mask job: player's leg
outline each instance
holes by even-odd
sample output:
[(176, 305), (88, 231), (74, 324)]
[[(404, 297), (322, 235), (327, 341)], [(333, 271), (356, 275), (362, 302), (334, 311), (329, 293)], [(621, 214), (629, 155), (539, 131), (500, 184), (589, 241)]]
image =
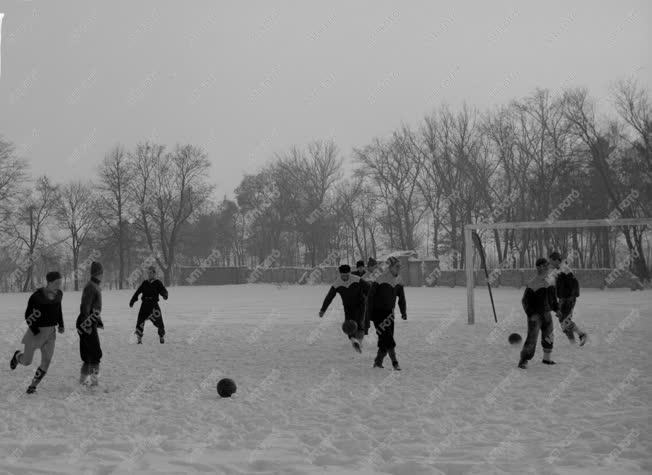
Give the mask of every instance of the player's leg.
[(394, 338), (394, 327), (395, 329), (394, 321), (394, 317), (392, 313), (391, 322), (387, 327), (385, 334), (385, 344), (387, 348), (388, 354), (392, 363), (394, 370), (401, 371), (395, 351), (396, 345)]
[(527, 320), (528, 329), (527, 336), (520, 354), (519, 368), (526, 368), (528, 361), (532, 359), (535, 353), (538, 335), (541, 325), (541, 316), (534, 314), (529, 316)]
[(102, 352), (99, 339), (99, 335), (96, 328), (89, 336), (89, 365), (88, 369), (90, 376), (90, 385), (95, 387), (98, 383), (100, 361), (102, 357)]
[(164, 321), (163, 323), (162, 313), (158, 304), (155, 304), (151, 314), (150, 319), (154, 325), (157, 329), (159, 338), (161, 344), (164, 343), (165, 330)]
[(56, 331), (55, 327), (43, 327), (39, 335), (43, 334), (41, 337), (42, 341), (40, 346), (41, 356), (41, 365), (36, 369), (35, 375), (31, 383), (27, 389), (27, 393), (31, 394), (35, 392), (38, 385), (46, 374), (48, 370), (54, 353), (56, 337)]
[(552, 317), (551, 312), (545, 312), (541, 319), (541, 344), (543, 348), (543, 363), (551, 365), (556, 363), (551, 359), (551, 354), (553, 349), (554, 337), (554, 326)]
[(35, 336), (30, 329), (28, 329), (23, 337), (22, 342), (24, 345), (24, 350), (21, 352), (15, 353), (11, 363), (12, 369), (14, 369), (17, 364), (28, 366), (32, 363), (34, 353), (41, 343), (43, 339), (43, 335), (41, 335), (41, 331)]
[(559, 303), (560, 311), (558, 315), (561, 328), (564, 333), (572, 344), (575, 342), (574, 332), (575, 330), (575, 325), (572, 319), (572, 310), (573, 304), (572, 299), (560, 298)]
[(88, 362), (84, 361), (81, 366), (80, 371), (79, 385), (80, 384), (84, 384), (89, 376), (90, 374), (90, 367)]
[(384, 358), (392, 347), (393, 349), (393, 332), (390, 334), (390, 326), (393, 327), (393, 318), (391, 314), (383, 314), (379, 315), (377, 314), (373, 320), (374, 325), (376, 329), (376, 333), (378, 337), (378, 351), (374, 363), (374, 367), (382, 368)]
[[(573, 325), (572, 331), (578, 334), (580, 342), (580, 346), (582, 346), (586, 343), (587, 339), (587, 333), (580, 328), (577, 323), (572, 320), (571, 321)], [(573, 311), (576, 303), (576, 298), (574, 297), (570, 299), (569, 319), (572, 319), (573, 315)]]
[(151, 313), (151, 309), (149, 304), (145, 302), (142, 302), (139, 311), (137, 319), (135, 333), (137, 337), (137, 342), (141, 345), (144, 331), (144, 326)]

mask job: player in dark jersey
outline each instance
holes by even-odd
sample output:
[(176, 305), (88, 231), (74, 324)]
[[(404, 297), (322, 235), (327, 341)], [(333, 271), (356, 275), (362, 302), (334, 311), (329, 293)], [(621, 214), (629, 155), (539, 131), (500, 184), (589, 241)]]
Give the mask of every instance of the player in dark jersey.
[(559, 310), (555, 287), (547, 281), (548, 267), (548, 261), (544, 258), (539, 258), (536, 262), (537, 274), (528, 283), (522, 298), (522, 305), (527, 317), (528, 333), (522, 349), (518, 366), (524, 370), (527, 366), (527, 362), (532, 359), (535, 353), (537, 339), (540, 331), (544, 356), (542, 363), (550, 365), (556, 364), (551, 358), (553, 346), (553, 332), (554, 328), (552, 319), (551, 310), (556, 312)]
[(148, 268), (148, 279), (143, 281), (132, 297), (129, 304), (131, 309), (137, 300), (139, 295), (142, 294), (142, 301), (137, 320), (135, 333), (137, 337), (137, 343), (141, 345), (145, 322), (149, 320), (157, 327), (160, 343), (164, 344), (165, 328), (159, 304), (159, 295), (163, 297), (164, 301), (168, 299), (168, 292), (164, 285), (160, 280), (156, 279), (156, 269), (153, 265)]
[(41, 355), (41, 361), (33, 379), (27, 390), (28, 395), (34, 393), (38, 385), (47, 372), (54, 353), (57, 330), (60, 334), (64, 332), (64, 325), (62, 313), (62, 304), (63, 293), (60, 289), (61, 285), (61, 274), (54, 270), (46, 275), (46, 286), (38, 289), (30, 296), (25, 313), (25, 318), (28, 328), (23, 337), (24, 351), (17, 350), (11, 359), (10, 364), (11, 370), (15, 370), (18, 365), (29, 366), (32, 362), (35, 351), (39, 348)]
[(395, 351), (396, 344), (394, 338), (394, 310), (397, 299), (402, 319), (407, 320), (406, 303), (403, 284), (400, 275), (400, 261), (395, 257), (391, 257), (386, 261), (389, 267), (372, 281), (368, 295), (366, 309), (367, 316), (366, 320), (374, 323), (378, 337), (378, 351), (374, 363), (374, 367), (383, 368), (382, 364), (385, 356), (389, 355), (395, 370), (401, 370)]
[(557, 315), (563, 331), (566, 335), (571, 343), (575, 343), (575, 332), (579, 337), (579, 345), (582, 346), (587, 342), (587, 334), (577, 326), (573, 319), (573, 311), (576, 301), (580, 294), (579, 283), (574, 274), (566, 262), (562, 262), (561, 255), (557, 252), (552, 252), (549, 256), (553, 269), (550, 274), (551, 282), (554, 283), (559, 304), (559, 311)]
[(364, 335), (364, 298), (366, 294), (368, 284), (358, 276), (351, 274), (351, 269), (349, 265), (344, 264), (339, 267), (339, 276), (336, 281), (332, 284), (324, 300), (321, 308), (319, 312), (319, 317), (322, 317), (337, 294), (340, 294), (344, 309), (345, 321), (350, 320), (354, 321), (356, 325), (355, 331), (347, 335), (356, 351), (361, 352), (361, 347)]

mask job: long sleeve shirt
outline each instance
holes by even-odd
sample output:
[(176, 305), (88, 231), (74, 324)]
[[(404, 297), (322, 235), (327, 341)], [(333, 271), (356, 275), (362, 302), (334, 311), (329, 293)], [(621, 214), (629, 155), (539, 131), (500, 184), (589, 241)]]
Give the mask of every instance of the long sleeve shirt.
[(552, 310), (559, 311), (559, 305), (557, 299), (555, 286), (550, 284), (550, 282), (543, 276), (536, 275), (530, 282), (529, 281), (522, 298), (522, 305), (525, 312), (528, 316), (536, 314), (541, 315)]
[(25, 313), (25, 320), (31, 331), (35, 334), (39, 333), (39, 328), (53, 326), (57, 325), (63, 327), (62, 302), (63, 292), (60, 290), (55, 291), (53, 299), (48, 298), (47, 292), (45, 288), (39, 288), (30, 296)]
[(359, 277), (351, 274), (348, 280), (344, 281), (339, 277), (331, 286), (322, 304), (321, 311), (326, 311), (338, 293), (341, 297), (345, 314), (350, 314), (364, 311), (364, 301), (368, 283)]
[(103, 328), (103, 323), (101, 319), (102, 303), (101, 288), (97, 279), (93, 278), (84, 286), (80, 306), (80, 313), (77, 319), (76, 326), (79, 331), (91, 332), (97, 328)]
[(579, 283), (570, 268), (562, 266), (562, 267), (551, 272), (550, 277), (556, 288), (556, 293), (558, 298), (566, 298), (579, 297), (580, 294)]
[(388, 314), (393, 312), (397, 301), (402, 316), (407, 315), (406, 302), (403, 283), (400, 275), (395, 277), (387, 270), (371, 282), (371, 286), (367, 298), (366, 311), (369, 319), (373, 320), (374, 314)]
[(140, 294), (142, 294), (142, 302), (158, 303), (159, 299), (159, 295), (166, 299), (168, 298), (168, 291), (160, 280), (155, 279), (153, 280), (144, 280), (135, 292), (130, 301), (130, 305), (132, 305), (137, 301)]

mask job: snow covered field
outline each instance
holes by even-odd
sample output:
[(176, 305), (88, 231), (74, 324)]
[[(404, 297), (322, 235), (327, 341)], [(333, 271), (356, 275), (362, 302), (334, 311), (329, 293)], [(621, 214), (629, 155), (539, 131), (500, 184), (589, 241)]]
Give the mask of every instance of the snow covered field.
[[(652, 472), (651, 373), (652, 293), (623, 290), (584, 290), (574, 319), (589, 332), (590, 340), (584, 348), (572, 347), (557, 327), (553, 366), (541, 365), (541, 346), (526, 371), (516, 369), (519, 349), (506, 343), (509, 332), (525, 333), (525, 318), (520, 308), (521, 290), (500, 288), (494, 292), (501, 327), (495, 328), (486, 289), (476, 288), (477, 325), (466, 325), (466, 296), (464, 288), (407, 288), (408, 321), (397, 321), (397, 352), (403, 372), (371, 368), (376, 342), (367, 338), (362, 355), (355, 353), (341, 332), (342, 311), (339, 296), (323, 320), (316, 315), (328, 287), (256, 285), (170, 288), (170, 300), (161, 303), (168, 334), (166, 344), (159, 344), (154, 327), (148, 322), (143, 345), (136, 345), (132, 335), (138, 307), (128, 308), (131, 291), (105, 291), (103, 297), (105, 330), (99, 332), (104, 352), (98, 389), (81, 389), (77, 384), (80, 362), (74, 324), (81, 296), (77, 291), (64, 294), (65, 335), (59, 335), (53, 362), (36, 395), (23, 394), (41, 358), (37, 352), (33, 366), (10, 371), (8, 362), (24, 331), (23, 314), (28, 294), (0, 294), (0, 330), (3, 361), (0, 370), (0, 473), (85, 473), (92, 474), (129, 473), (410, 474), (465, 473), (615, 474)], [(239, 388), (233, 399), (219, 399), (214, 384), (224, 376), (234, 378)]]

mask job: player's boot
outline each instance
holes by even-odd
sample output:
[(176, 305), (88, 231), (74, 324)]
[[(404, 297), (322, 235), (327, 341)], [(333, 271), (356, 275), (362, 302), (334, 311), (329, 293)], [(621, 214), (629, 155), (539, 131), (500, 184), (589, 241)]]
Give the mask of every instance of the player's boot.
[(12, 357), (10, 363), (10, 369), (14, 371), (17, 366), (18, 362), (18, 355), (20, 354), (20, 350), (17, 350)]
[(160, 336), (159, 339), (160, 343), (163, 344), (164, 344), (164, 336)]
[(358, 353), (362, 353), (360, 341), (354, 337), (351, 337), (350, 339), (353, 347)]
[(92, 365), (91, 367), (90, 380), (90, 386), (97, 386), (99, 382), (98, 378), (99, 374), (99, 365)]
[(556, 363), (556, 362), (552, 360), (548, 360), (544, 359), (542, 361), (543, 364), (550, 365), (555, 365)]
[(395, 351), (395, 349), (391, 349), (387, 352), (392, 362), (393, 367), (395, 371), (400, 371), (401, 369), (399, 365)]
[(527, 361), (522, 359), (520, 359), (518, 364), (518, 368), (525, 369), (527, 369)]
[(375, 358), (373, 367), (376, 368), (384, 368), (383, 364), (383, 360), (386, 354), (386, 351), (382, 350), (379, 347), (377, 354), (376, 358)]
[(33, 394), (36, 390), (37, 385), (38, 385), (46, 373), (46, 371), (44, 371), (39, 367), (36, 371), (35, 375), (30, 385), (27, 389), (26, 393), (29, 394)]
[(142, 344), (142, 335), (136, 333), (137, 339), (137, 344)]
[(579, 336), (579, 346), (582, 347), (587, 342), (588, 336), (586, 333), (581, 333)]

